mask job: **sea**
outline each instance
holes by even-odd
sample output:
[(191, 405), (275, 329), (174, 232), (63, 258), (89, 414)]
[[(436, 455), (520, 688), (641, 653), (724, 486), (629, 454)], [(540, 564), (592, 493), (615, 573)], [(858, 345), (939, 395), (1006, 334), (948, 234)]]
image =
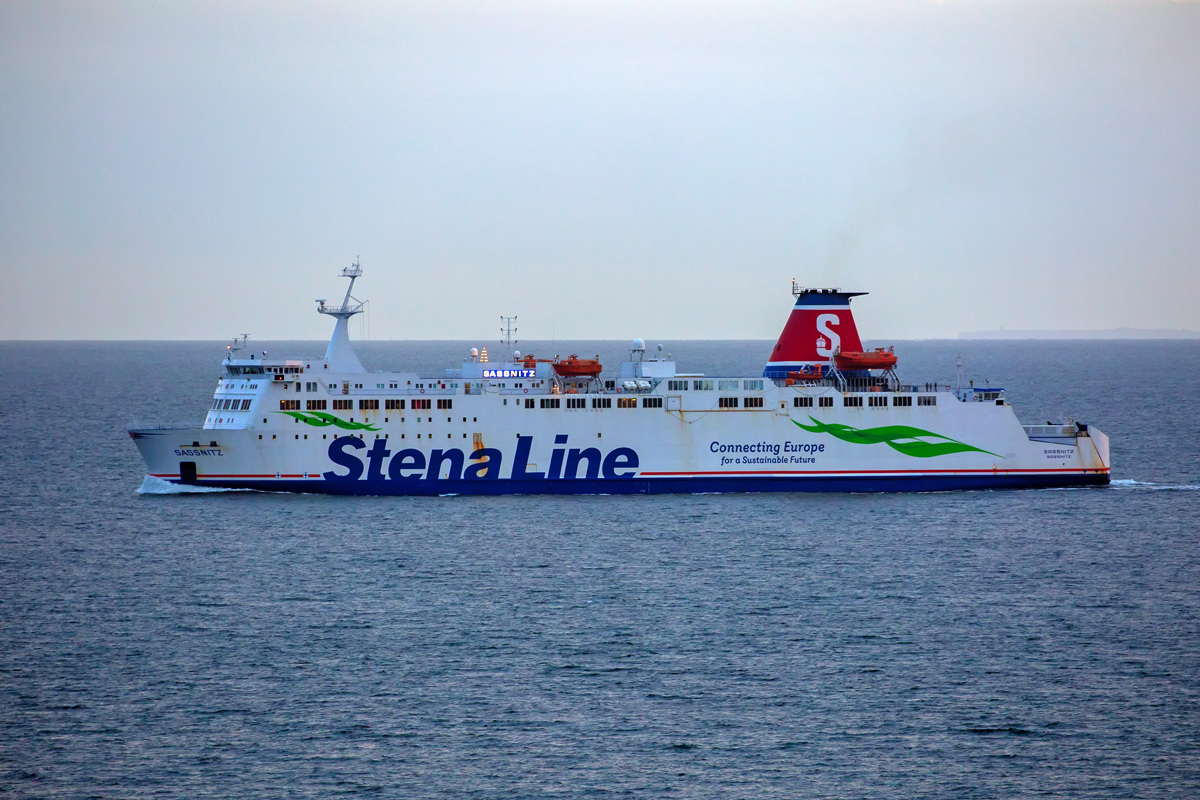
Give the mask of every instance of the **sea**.
[[(197, 423), (209, 406), (225, 342), (4, 342), (0, 346), (0, 792), (3, 798), (1194, 798), (1200, 795), (1200, 341), (896, 341), (903, 381), (957, 383), (960, 353), (966, 381), (1004, 388), (1023, 422), (1087, 422), (1112, 437), (1113, 483), (1105, 488), (904, 494), (438, 497), (336, 497), (229, 491), (143, 490), (144, 466), (125, 430), (132, 424)], [(662, 349), (690, 373), (755, 375), (771, 342), (664, 340)], [(435, 375), (489, 342), (361, 342), (359, 352), (368, 369), (407, 368)], [(621, 360), (627, 342), (519, 342), (522, 351)], [(252, 342), (273, 355), (323, 353), (324, 342)]]

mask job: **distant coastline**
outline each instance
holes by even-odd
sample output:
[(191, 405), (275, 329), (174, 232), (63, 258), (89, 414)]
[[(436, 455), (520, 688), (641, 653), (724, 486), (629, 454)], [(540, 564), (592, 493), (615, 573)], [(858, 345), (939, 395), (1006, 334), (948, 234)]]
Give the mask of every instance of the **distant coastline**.
[(1037, 339), (1049, 340), (1080, 339), (1106, 340), (1115, 339), (1200, 339), (1200, 331), (1176, 329), (1157, 329), (1113, 328), (1097, 330), (1002, 330), (965, 332), (959, 334), (958, 339), (989, 340)]

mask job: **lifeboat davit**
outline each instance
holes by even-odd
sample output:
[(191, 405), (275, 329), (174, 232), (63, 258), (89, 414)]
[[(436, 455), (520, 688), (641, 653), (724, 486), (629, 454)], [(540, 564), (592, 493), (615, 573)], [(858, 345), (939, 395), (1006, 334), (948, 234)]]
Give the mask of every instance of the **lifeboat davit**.
[(897, 358), (891, 348), (877, 348), (873, 351), (855, 352), (838, 352), (834, 357), (838, 369), (844, 371), (882, 369), (893, 369), (897, 363)]
[(576, 355), (572, 355), (566, 358), (553, 362), (553, 368), (560, 377), (584, 377), (597, 378), (601, 373), (602, 367), (598, 359), (581, 359)]

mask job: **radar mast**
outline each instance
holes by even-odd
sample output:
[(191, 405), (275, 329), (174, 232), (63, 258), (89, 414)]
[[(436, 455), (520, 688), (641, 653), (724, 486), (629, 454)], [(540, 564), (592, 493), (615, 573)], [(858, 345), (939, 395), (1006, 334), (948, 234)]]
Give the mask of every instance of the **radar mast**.
[(364, 303), (351, 295), (355, 280), (363, 274), (358, 258), (352, 265), (342, 270), (341, 277), (349, 278), (350, 282), (341, 306), (329, 306), (324, 299), (317, 299), (319, 313), (334, 317), (337, 321), (325, 357), (328, 367), (335, 372), (366, 372), (349, 341), (348, 320), (363, 311)]

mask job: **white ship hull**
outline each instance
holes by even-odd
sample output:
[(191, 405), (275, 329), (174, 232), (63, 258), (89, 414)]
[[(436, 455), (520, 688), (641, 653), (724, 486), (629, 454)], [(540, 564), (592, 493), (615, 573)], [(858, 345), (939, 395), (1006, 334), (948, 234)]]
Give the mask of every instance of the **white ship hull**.
[[(585, 400), (585, 409), (524, 407), (525, 394), (435, 395), (451, 402), (451, 410), (358, 412), (346, 415), (347, 424), (368, 426), (354, 432), (271, 411), (254, 426), (130, 431), (153, 477), (210, 486), (347, 494), (430, 494), (727, 492), (732, 491), (926, 491), (972, 488), (1007, 488), (1107, 484), (1109, 459), (1107, 438), (1097, 430), (1058, 426), (1040, 439), (1031, 439), (1008, 406), (961, 401), (950, 392), (918, 394), (936, 398), (936, 406), (868, 407), (866, 392), (863, 407), (841, 407), (846, 393), (788, 387), (763, 389), (761, 409), (720, 409), (717, 391), (639, 396), (636, 408), (591, 408), (599, 394), (560, 397)], [(902, 452), (922, 443), (934, 449), (954, 442), (971, 449), (927, 456)], [(889, 435), (888, 428), (900, 438), (872, 443), (853, 441)], [(662, 397), (662, 408), (644, 408), (644, 397)], [(799, 397), (814, 398), (814, 407), (796, 407)], [(833, 408), (816, 406), (822, 396), (838, 402)], [(194, 463), (195, 475), (183, 473), (180, 464)]]

